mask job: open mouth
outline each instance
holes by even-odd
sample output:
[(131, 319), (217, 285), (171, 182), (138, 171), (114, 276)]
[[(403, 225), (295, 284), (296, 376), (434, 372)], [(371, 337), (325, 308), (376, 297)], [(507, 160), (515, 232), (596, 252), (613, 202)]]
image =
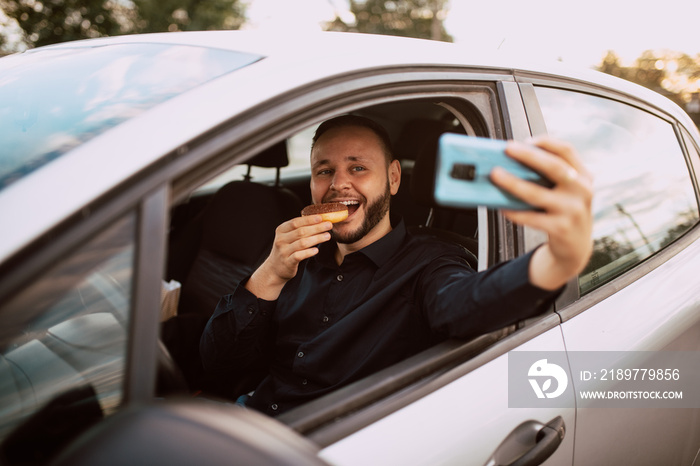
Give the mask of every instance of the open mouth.
[(350, 216), (355, 212), (357, 211), (360, 205), (360, 202), (356, 200), (349, 200), (345, 201), (337, 201), (347, 206), (348, 210), (348, 216)]

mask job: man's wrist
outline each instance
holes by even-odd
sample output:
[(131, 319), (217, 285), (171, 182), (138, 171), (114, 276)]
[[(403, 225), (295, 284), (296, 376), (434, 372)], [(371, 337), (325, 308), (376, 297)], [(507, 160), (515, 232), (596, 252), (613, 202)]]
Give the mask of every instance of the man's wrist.
[(545, 290), (552, 291), (556, 290), (562, 287), (573, 277), (577, 274), (576, 268), (568, 266), (555, 258), (550, 249), (548, 244), (544, 244), (534, 252), (529, 265), (529, 280), (532, 285)]
[(257, 297), (269, 301), (274, 301), (278, 298), (280, 293), (286, 282), (286, 280), (282, 280), (275, 274), (268, 271), (263, 265), (254, 272), (246, 283), (245, 288)]

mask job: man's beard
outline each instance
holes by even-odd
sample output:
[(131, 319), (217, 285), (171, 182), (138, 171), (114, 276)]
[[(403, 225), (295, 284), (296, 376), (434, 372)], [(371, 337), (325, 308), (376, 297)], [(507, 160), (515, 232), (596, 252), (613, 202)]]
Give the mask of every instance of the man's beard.
[(389, 183), (387, 181), (386, 189), (383, 195), (373, 203), (367, 205), (366, 214), (362, 225), (356, 230), (352, 232), (341, 234), (331, 229), (332, 238), (338, 243), (349, 244), (358, 242), (374, 228), (384, 217), (388, 211), (390, 206), (391, 195)]

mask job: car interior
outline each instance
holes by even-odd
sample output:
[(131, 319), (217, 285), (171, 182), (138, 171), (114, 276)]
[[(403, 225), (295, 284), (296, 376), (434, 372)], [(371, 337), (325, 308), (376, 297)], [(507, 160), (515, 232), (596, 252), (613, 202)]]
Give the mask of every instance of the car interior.
[[(221, 297), (232, 292), (236, 283), (254, 271), (270, 251), (276, 226), (299, 215), (302, 208), (311, 203), (309, 185), (310, 173), (308, 162), (312, 135), (318, 123), (264, 149), (245, 163), (231, 167), (214, 179), (194, 190), (187, 198), (172, 209), (166, 281), (175, 280), (181, 284), (178, 315), (163, 322), (161, 337), (165, 345), (166, 359), (172, 359), (184, 378), (188, 391), (231, 400), (253, 389), (262, 377), (258, 374), (243, 382), (235, 393), (224, 392), (204, 374), (199, 360), (198, 343), (203, 329)], [(463, 98), (445, 97), (393, 101), (355, 110), (350, 113), (371, 118), (384, 126), (390, 134), (395, 155), (402, 167), (401, 188), (392, 199), (391, 213), (400, 215), (412, 233), (430, 235), (462, 245), (472, 256), (471, 267), (482, 269), (495, 262), (495, 253), (488, 248), (489, 222), (493, 223), (493, 214), (479, 209), (454, 209), (437, 206), (433, 197), (435, 165), (439, 135), (448, 132), (494, 138), (496, 123), (484, 117), (485, 111)], [(463, 348), (465, 342), (450, 342), (434, 351), (435, 356), (449, 354), (452, 359), (473, 353), (474, 347)], [(178, 389), (169, 385), (180, 376), (166, 375), (162, 369), (159, 380), (159, 392), (166, 393)], [(478, 342), (481, 348), (503, 334)], [(409, 375), (416, 363), (408, 362), (405, 370)], [(378, 385), (375, 381), (367, 384), (371, 387)]]

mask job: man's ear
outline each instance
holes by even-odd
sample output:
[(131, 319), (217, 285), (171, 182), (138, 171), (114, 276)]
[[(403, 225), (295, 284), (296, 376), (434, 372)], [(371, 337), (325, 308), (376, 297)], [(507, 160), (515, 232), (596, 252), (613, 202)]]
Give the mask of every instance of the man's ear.
[(389, 164), (388, 173), (390, 188), (391, 195), (395, 195), (398, 191), (400, 185), (401, 179), (401, 166), (399, 160), (395, 159)]

